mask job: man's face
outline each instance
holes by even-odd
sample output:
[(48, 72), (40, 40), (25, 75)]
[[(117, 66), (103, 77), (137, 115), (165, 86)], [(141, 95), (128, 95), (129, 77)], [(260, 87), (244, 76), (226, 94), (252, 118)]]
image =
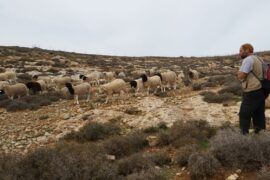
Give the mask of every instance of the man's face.
[(239, 53), (239, 54), (241, 58), (242, 59), (246, 58), (248, 55), (248, 51), (243, 49), (241, 46)]

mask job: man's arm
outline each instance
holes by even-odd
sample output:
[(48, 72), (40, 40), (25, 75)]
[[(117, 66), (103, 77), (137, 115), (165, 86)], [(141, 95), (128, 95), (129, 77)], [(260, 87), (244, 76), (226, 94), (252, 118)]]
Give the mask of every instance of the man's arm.
[(243, 80), (247, 77), (247, 73), (246, 73), (239, 71), (238, 70), (237, 77), (239, 80)]

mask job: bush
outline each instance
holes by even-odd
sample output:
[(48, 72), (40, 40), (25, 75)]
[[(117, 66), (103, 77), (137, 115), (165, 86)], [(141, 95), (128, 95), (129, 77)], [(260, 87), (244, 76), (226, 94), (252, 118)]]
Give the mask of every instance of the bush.
[(195, 92), (196, 91), (202, 90), (202, 84), (197, 83), (193, 83), (195, 84), (192, 84), (192, 88)]
[(206, 91), (199, 94), (203, 96), (204, 96), (203, 100), (209, 103), (220, 103), (230, 100), (234, 98), (233, 94), (229, 93), (218, 94), (210, 91)]
[(19, 161), (16, 164), (12, 176), (13, 179), (87, 179), (90, 177), (93, 179), (120, 179), (117, 173), (117, 167), (106, 160), (106, 157), (103, 149), (97, 145), (91, 144), (64, 143), (63, 143), (61, 143), (53, 148), (47, 149), (39, 149), (25, 156)]
[(130, 134), (129, 134), (126, 136), (116, 136), (112, 137), (104, 142), (104, 146), (108, 154), (115, 155), (117, 158), (129, 155), (133, 153), (135, 153), (141, 150), (147, 145), (148, 145), (148, 142), (145, 135), (141, 132), (135, 132)]
[(151, 126), (149, 127), (148, 127), (144, 129), (143, 130), (144, 133), (149, 133), (149, 134), (153, 133), (157, 133), (159, 131), (158, 127)]
[(265, 165), (270, 165), (269, 159), (270, 157), (270, 136), (269, 132), (262, 132), (258, 135), (249, 135), (245, 136), (240, 134), (239, 130), (231, 129), (225, 129), (219, 131), (217, 135), (211, 140), (211, 151), (215, 157), (219, 160), (222, 165), (228, 167), (234, 167), (244, 169), (257, 169)]
[(162, 151), (160, 152), (155, 152), (150, 154), (150, 152), (147, 156), (155, 165), (160, 166), (167, 165), (171, 163), (171, 159), (167, 152)]
[(148, 159), (149, 158), (143, 157), (144, 156), (140, 153), (136, 154), (134, 154), (129, 157), (119, 160), (118, 165), (118, 173), (125, 176), (129, 174), (135, 173), (135, 172), (137, 173), (143, 170), (146, 170), (154, 166), (153, 162)]
[(167, 132), (160, 132), (157, 137), (157, 141), (156, 145), (159, 146), (165, 146), (170, 144), (169, 135), (169, 133)]
[(159, 171), (152, 168), (148, 170), (142, 170), (142, 171), (138, 173), (134, 173), (127, 176), (126, 179), (129, 180), (164, 180), (166, 179)]
[(188, 162), (188, 167), (190, 171), (191, 178), (194, 179), (202, 179), (204, 178), (209, 177), (215, 174), (221, 166), (217, 159), (213, 156), (209, 154), (201, 154), (195, 153), (190, 156)]
[(260, 180), (269, 180), (270, 178), (270, 172), (267, 167), (263, 167), (257, 174), (257, 179)]
[(74, 131), (68, 134), (63, 138), (66, 140), (73, 140), (79, 142), (94, 141), (98, 140), (103, 139), (111, 135), (119, 134), (120, 130), (121, 129), (117, 126), (111, 123), (107, 123), (103, 124), (95, 122), (90, 122), (83, 127), (77, 132)]
[(203, 120), (195, 121), (197, 120), (193, 120), (191, 121), (185, 122), (179, 121), (175, 122), (169, 131), (169, 142), (175, 147), (181, 147), (190, 144), (198, 143), (204, 141), (206, 141), (215, 134), (215, 129), (211, 127), (210, 126), (207, 121), (201, 121)]
[(220, 90), (218, 93), (221, 94), (227, 93), (231, 93), (235, 95), (240, 96), (242, 95), (242, 88), (239, 82), (234, 82)]
[(181, 167), (183, 166), (187, 166), (188, 164), (188, 160), (191, 154), (193, 154), (195, 151), (196, 153), (197, 147), (193, 145), (187, 145), (182, 147), (177, 150), (175, 156), (174, 163)]

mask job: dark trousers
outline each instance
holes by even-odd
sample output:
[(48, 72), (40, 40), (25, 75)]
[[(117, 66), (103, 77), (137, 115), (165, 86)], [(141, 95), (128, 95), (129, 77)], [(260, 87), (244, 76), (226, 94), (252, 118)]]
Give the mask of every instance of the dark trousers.
[(252, 118), (253, 126), (256, 134), (257, 133), (262, 129), (265, 129), (266, 125), (265, 124), (265, 98), (266, 98), (265, 94), (263, 90), (255, 90), (257, 91), (248, 92), (244, 92), (243, 95), (242, 103), (240, 107), (240, 111), (239, 115), (240, 121), (240, 126), (241, 132), (246, 135), (249, 131), (251, 120)]

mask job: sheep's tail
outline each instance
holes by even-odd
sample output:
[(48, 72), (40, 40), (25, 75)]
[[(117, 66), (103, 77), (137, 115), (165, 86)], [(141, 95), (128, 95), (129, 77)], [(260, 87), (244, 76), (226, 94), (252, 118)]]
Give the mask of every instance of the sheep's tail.
[(66, 86), (68, 90), (71, 95), (74, 95), (74, 90), (71, 83), (66, 83), (65, 86)]

